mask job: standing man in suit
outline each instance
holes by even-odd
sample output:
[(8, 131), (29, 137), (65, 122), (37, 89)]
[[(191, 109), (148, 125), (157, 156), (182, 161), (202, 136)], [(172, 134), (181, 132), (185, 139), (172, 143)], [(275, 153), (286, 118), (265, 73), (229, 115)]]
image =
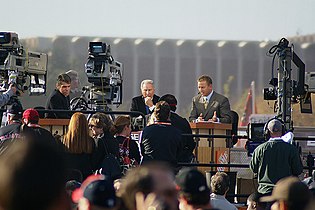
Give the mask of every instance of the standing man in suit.
[(137, 111), (141, 112), (145, 115), (150, 114), (154, 111), (155, 105), (158, 101), (160, 97), (154, 94), (155, 92), (153, 81), (151, 80), (146, 79), (141, 82), (141, 91), (142, 95), (140, 96), (134, 97), (132, 100), (131, 107), (130, 111)]
[[(192, 130), (187, 119), (180, 116), (176, 113), (175, 112), (177, 108), (177, 100), (175, 96), (170, 94), (165, 94), (158, 100), (160, 101), (164, 101), (168, 103), (170, 107), (171, 112), (170, 113), (170, 119), (172, 126), (173, 126), (182, 132), (182, 134), (192, 134)], [(183, 151), (181, 149), (178, 161), (181, 162), (192, 162), (194, 158), (194, 156), (193, 152), (196, 146), (196, 142), (194, 140), (192, 136), (182, 136)]]
[[(70, 110), (70, 98), (69, 94), (70, 94), (71, 83), (71, 79), (66, 73), (58, 75), (58, 76), (56, 84), (56, 88), (52, 93), (48, 99), (47, 101), (46, 108), (47, 110), (53, 109), (58, 110), (56, 109), (63, 110)], [(61, 119), (59, 118), (67, 119), (71, 118), (72, 113), (62, 112), (53, 112), (55, 113), (50, 113), (46, 114), (46, 118), (56, 118)]]
[(212, 86), (212, 79), (206, 75), (200, 76), (197, 81), (198, 83), (198, 88), (199, 94), (192, 99), (192, 104), (191, 111), (189, 119), (191, 121), (197, 120), (198, 121), (208, 121), (226, 123), (231, 123), (231, 118), (229, 114), (230, 110), (230, 106), (229, 102), (227, 98), (213, 91)]

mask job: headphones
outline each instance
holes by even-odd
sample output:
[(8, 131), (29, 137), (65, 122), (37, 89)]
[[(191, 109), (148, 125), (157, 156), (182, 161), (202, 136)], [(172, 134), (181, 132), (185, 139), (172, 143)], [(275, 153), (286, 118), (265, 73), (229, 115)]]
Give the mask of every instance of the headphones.
[(270, 132), (268, 128), (269, 123), (273, 120), (275, 120), (281, 123), (281, 131), (282, 135), (281, 133), (282, 137), (285, 133), (285, 124), (282, 120), (275, 117), (270, 119), (269, 119), (264, 126), (264, 130), (263, 128), (265, 140), (268, 141), (270, 137)]

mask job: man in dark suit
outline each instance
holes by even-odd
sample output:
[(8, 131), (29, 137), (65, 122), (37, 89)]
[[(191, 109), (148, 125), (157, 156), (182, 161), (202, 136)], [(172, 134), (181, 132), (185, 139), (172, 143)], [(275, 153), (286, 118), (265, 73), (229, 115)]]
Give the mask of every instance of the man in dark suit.
[(131, 107), (130, 111), (137, 111), (141, 112), (145, 115), (150, 114), (154, 111), (155, 105), (158, 101), (160, 97), (154, 94), (155, 93), (155, 89), (152, 80), (143, 80), (141, 83), (141, 91), (142, 95), (140, 96), (134, 97), (132, 100)]
[[(173, 126), (182, 132), (182, 134), (192, 134), (192, 130), (190, 126), (188, 121), (184, 118), (175, 113), (177, 104), (177, 100), (174, 95), (168, 94), (166, 94), (161, 97), (159, 101), (165, 101), (169, 104), (171, 111), (170, 115), (170, 119), (172, 126)], [(183, 148), (183, 149), (180, 153), (179, 158), (179, 162), (192, 162), (192, 161), (194, 157), (193, 152), (195, 148), (196, 144), (192, 136), (182, 136)]]
[(208, 121), (226, 123), (231, 123), (231, 118), (229, 114), (230, 112), (230, 106), (229, 102), (227, 98), (213, 91), (212, 86), (212, 80), (208, 75), (204, 75), (198, 78), (198, 86), (199, 94), (192, 99), (192, 106), (190, 115), (189, 120), (192, 121)]
[[(48, 99), (46, 107), (46, 109), (53, 109), (58, 110), (56, 109), (63, 110), (70, 110), (70, 98), (69, 93), (70, 95), (71, 82), (71, 78), (66, 74), (60, 74), (57, 79), (56, 88), (52, 93)], [(64, 119), (71, 118), (72, 113), (58, 112), (60, 113), (57, 112), (53, 113), (48, 113), (45, 118), (62, 118)]]

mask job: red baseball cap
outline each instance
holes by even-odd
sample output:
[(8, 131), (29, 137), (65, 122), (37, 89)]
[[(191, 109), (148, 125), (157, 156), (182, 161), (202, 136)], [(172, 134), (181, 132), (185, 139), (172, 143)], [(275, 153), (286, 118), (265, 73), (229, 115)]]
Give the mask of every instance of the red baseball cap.
[(32, 121), (38, 121), (39, 119), (39, 115), (38, 111), (32, 108), (28, 108), (30, 109), (26, 109), (23, 113), (23, 119), (26, 119)]

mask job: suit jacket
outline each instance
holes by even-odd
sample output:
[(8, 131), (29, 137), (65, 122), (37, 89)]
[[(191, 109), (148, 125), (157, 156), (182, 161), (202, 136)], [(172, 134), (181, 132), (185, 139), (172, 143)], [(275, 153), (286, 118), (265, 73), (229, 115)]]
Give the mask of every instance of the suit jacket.
[[(56, 90), (54, 90), (48, 99), (46, 106), (46, 109), (51, 109), (70, 110), (70, 98), (69, 96), (65, 97), (60, 91)], [(57, 113), (50, 113), (46, 114), (46, 118), (59, 118), (66, 119), (71, 118), (72, 113), (59, 113), (55, 112)]]
[[(181, 136), (183, 147), (184, 148), (180, 151), (178, 161), (181, 162), (191, 162), (192, 159), (194, 155), (193, 154), (194, 148), (195, 150), (196, 143), (193, 138), (192, 136)], [(182, 132), (182, 134), (192, 134), (192, 130), (187, 119), (180, 116), (174, 112), (171, 112), (170, 118), (172, 126), (173, 126)]]
[[(134, 97), (132, 100), (131, 107), (130, 111), (138, 111), (143, 113), (145, 115), (153, 113), (150, 110), (150, 113), (146, 113), (146, 107), (144, 99), (142, 95), (140, 96)], [(158, 101), (160, 97), (154, 94), (153, 99), (153, 104), (155, 105)]]
[(228, 99), (222, 95), (219, 94), (215, 92), (213, 92), (213, 94), (210, 99), (208, 104), (207, 109), (205, 109), (202, 95), (198, 94), (197, 96), (193, 97), (192, 102), (191, 112), (190, 114), (189, 121), (192, 121), (198, 118), (202, 112), (202, 116), (204, 119), (206, 121), (212, 118), (215, 110), (221, 123), (231, 123), (230, 110), (230, 105)]

